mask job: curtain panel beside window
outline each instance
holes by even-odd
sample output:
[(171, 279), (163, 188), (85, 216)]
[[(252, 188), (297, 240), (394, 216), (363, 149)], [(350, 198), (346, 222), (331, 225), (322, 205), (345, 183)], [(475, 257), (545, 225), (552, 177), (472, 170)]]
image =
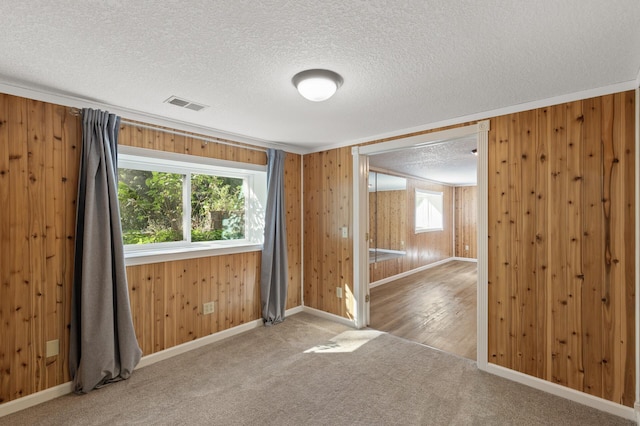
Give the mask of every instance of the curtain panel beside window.
[(72, 298), (69, 366), (75, 393), (85, 393), (103, 385), (130, 377), (141, 356), (134, 330), (130, 308), (117, 194), (117, 145), (120, 117), (98, 110), (82, 109), (82, 149), (77, 204), (75, 258)]
[(284, 163), (286, 154), (283, 150), (267, 149), (267, 200), (265, 218), (264, 242), (261, 261), (261, 280), (260, 284), (261, 292), (262, 315), (265, 325), (270, 325), (282, 322), (285, 318), (288, 278), (286, 227), (286, 216), (284, 196)]

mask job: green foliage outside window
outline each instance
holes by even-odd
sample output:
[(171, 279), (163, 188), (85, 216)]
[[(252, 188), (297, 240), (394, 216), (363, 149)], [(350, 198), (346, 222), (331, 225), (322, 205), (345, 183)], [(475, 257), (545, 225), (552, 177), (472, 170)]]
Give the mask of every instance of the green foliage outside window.
[[(120, 168), (119, 173), (118, 191), (124, 244), (144, 244), (180, 241), (184, 240), (183, 223), (183, 186), (187, 176), (181, 174)], [(242, 179), (222, 177), (194, 173), (191, 177), (191, 238), (193, 242), (238, 239), (244, 238), (244, 199)]]
[(245, 204), (243, 189), (243, 180), (238, 178), (221, 177), (202, 174), (193, 174), (191, 180), (191, 242), (202, 241), (227, 240), (240, 239), (244, 238), (244, 214)]

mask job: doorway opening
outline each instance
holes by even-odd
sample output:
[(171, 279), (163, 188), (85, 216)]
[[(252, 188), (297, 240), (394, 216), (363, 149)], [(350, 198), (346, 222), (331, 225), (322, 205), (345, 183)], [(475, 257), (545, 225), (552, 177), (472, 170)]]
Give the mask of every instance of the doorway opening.
[(369, 251), (370, 327), (385, 332), (474, 360), (476, 356), (477, 303), (476, 299), (477, 265), (476, 229), (477, 193), (477, 135), (460, 139), (446, 141), (369, 156), (368, 196), (369, 200)]
[[(370, 239), (369, 230), (369, 197), (368, 184), (371, 158), (376, 154), (388, 153), (430, 145), (432, 146), (441, 145), (445, 142), (467, 140), (475, 137), (477, 148), (477, 263), (476, 296), (477, 313), (476, 330), (477, 341), (476, 358), (479, 367), (486, 366), (487, 360), (487, 201), (487, 153), (489, 122), (485, 121), (473, 125), (415, 136), (353, 148), (354, 192), (354, 218), (359, 218), (354, 224), (353, 234), (354, 238), (354, 278), (356, 323), (356, 327), (364, 327), (370, 324), (371, 318), (370, 304), (371, 291), (369, 280)], [(439, 191), (429, 191), (427, 195), (421, 198), (429, 200), (431, 194)], [(425, 221), (422, 226), (431, 227)], [(415, 221), (410, 226), (415, 227)], [(409, 253), (408, 247), (405, 252)]]

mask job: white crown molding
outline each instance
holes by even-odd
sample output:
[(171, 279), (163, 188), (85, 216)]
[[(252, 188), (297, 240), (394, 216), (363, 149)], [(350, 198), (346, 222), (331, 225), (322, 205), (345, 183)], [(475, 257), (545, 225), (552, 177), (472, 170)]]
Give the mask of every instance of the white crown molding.
[(79, 109), (86, 108), (93, 108), (107, 110), (120, 116), (124, 119), (136, 121), (157, 126), (162, 126), (181, 131), (196, 133), (200, 135), (252, 145), (258, 147), (280, 149), (292, 153), (301, 155), (306, 154), (309, 150), (298, 146), (255, 138), (243, 135), (223, 131), (178, 120), (172, 119), (127, 108), (116, 106), (40, 88), (34, 88), (0, 80), (0, 92), (7, 94), (60, 105)]
[(603, 87), (520, 104), (417, 126), (369, 136), (328, 145), (315, 145), (304, 147), (281, 142), (265, 140), (215, 129), (168, 118), (131, 109), (103, 103), (46, 89), (29, 87), (6, 81), (0, 80), (0, 92), (13, 95), (75, 108), (91, 107), (107, 110), (128, 119), (154, 125), (167, 127), (177, 130), (196, 133), (201, 135), (244, 143), (259, 147), (281, 149), (287, 152), (302, 155), (351, 146), (387, 138), (397, 137), (403, 135), (431, 130), (472, 121), (482, 120), (513, 113), (584, 99), (640, 88), (640, 70), (635, 80), (620, 83)]
[(449, 119), (414, 127), (397, 130), (342, 142), (325, 146), (310, 147), (307, 153), (313, 153), (378, 141), (382, 139), (400, 137), (404, 135), (437, 129), (458, 124), (488, 119), (504, 115), (580, 100), (616, 93), (632, 90), (638, 87), (640, 80), (640, 72), (638, 78), (634, 80), (602, 87), (524, 103), (506, 107)]

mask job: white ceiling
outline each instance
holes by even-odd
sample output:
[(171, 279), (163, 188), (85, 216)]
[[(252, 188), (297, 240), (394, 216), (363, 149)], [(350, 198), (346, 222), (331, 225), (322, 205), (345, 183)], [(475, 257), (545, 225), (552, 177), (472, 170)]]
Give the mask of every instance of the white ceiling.
[[(0, 83), (61, 94), (264, 141), (291, 144), (304, 151), (368, 140), (410, 129), (529, 102), (636, 81), (640, 64), (640, 2), (636, 0), (547, 0), (525, 1), (504, 0), (464, 1), (442, 0), (233, 0), (213, 2), (209, 0), (107, 0), (103, 1), (23, 0), (4, 5), (0, 19)], [(324, 103), (310, 103), (297, 94), (290, 80), (295, 73), (311, 68), (328, 68), (341, 74), (345, 82), (335, 96)], [(192, 112), (162, 102), (173, 95), (210, 106), (205, 111)]]
[(369, 156), (369, 163), (371, 168), (388, 171), (402, 175), (411, 176), (452, 185), (477, 185), (477, 156), (473, 154), (472, 150), (476, 149), (477, 143), (476, 138), (465, 138), (446, 141), (424, 146), (372, 155)]

